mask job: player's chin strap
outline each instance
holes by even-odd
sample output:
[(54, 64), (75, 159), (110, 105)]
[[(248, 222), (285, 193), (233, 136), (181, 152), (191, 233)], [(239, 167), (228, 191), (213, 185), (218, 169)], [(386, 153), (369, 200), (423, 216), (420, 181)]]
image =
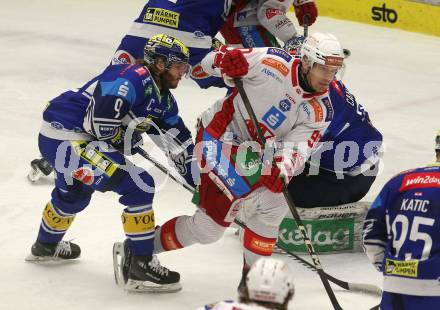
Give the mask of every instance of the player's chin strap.
[[(375, 285), (359, 283), (352, 283), (341, 280), (334, 277), (326, 273), (321, 269), (322, 276), (333, 283), (346, 290), (354, 292), (358, 292), (377, 295), (380, 296), (382, 293), (381, 289)], [(178, 178), (173, 175), (168, 169), (143, 149), (141, 147), (137, 147), (137, 153), (144, 158), (151, 162), (154, 166), (165, 174), (177, 183), (183, 186), (187, 190), (194, 195), (195, 189), (188, 185)], [(291, 252), (281, 245), (276, 245), (289, 256), (302, 264), (311, 270), (319, 273), (317, 267), (299, 256)], [(237, 219), (234, 219), (234, 223), (244, 229), (246, 228), (246, 224)], [(374, 309), (379, 309), (375, 307)]]

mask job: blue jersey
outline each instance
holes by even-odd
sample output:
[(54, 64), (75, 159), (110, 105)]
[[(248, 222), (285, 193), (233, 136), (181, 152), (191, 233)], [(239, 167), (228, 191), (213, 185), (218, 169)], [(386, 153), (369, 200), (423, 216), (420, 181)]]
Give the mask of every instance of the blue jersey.
[(363, 240), (366, 253), (369, 258), (384, 275), (384, 291), (403, 294), (421, 296), (440, 296), (440, 163), (404, 172), (392, 178), (384, 187), (371, 206), (365, 221)]
[(231, 5), (231, 0), (177, 0), (173, 1), (159, 0), (150, 0), (144, 7), (138, 18), (134, 21), (126, 36), (124, 37), (113, 58), (112, 63), (134, 63), (134, 59), (143, 59), (143, 49), (148, 39), (154, 35), (162, 33), (175, 37), (180, 40), (189, 48), (190, 54), (189, 62), (193, 67), (191, 77), (202, 87), (206, 87), (206, 84), (215, 85), (220, 84), (224, 86), (222, 82), (218, 79), (204, 82), (206, 75), (199, 64), (203, 57), (213, 49), (213, 45), (212, 40), (223, 25)]
[[(333, 117), (329, 126), (320, 140), (323, 144), (316, 150), (319, 154), (321, 151), (320, 167), (328, 170), (356, 175), (368, 169), (379, 160), (379, 151), (383, 140), (382, 135), (371, 123), (368, 113), (356, 100), (341, 81), (333, 81), (330, 85), (329, 92), (330, 102), (326, 103), (332, 106)], [(312, 164), (317, 165), (318, 158), (312, 155)]]
[[(124, 148), (124, 136), (129, 125), (136, 134), (147, 132), (159, 146), (167, 152), (171, 152), (176, 165), (187, 165), (191, 159), (194, 147), (190, 132), (178, 114), (177, 103), (169, 90), (160, 91), (146, 67), (139, 65), (115, 65), (109, 67), (101, 74), (93, 79), (77, 90), (73, 91), (68, 91), (53, 99), (43, 114), (43, 125), (40, 133), (46, 137), (58, 140), (96, 140), (108, 142), (118, 149)], [(176, 151), (180, 146), (184, 159), (178, 157)], [(178, 166), (179, 172), (187, 172), (188, 170)], [(187, 181), (191, 179), (189, 175)]]

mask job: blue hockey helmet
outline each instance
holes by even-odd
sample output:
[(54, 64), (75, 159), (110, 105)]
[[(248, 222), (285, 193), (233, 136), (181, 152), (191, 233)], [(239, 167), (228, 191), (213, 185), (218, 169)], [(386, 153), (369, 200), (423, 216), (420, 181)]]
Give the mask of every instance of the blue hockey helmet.
[(166, 67), (169, 68), (172, 63), (181, 63), (188, 64), (189, 58), (189, 49), (178, 39), (174, 37), (164, 34), (157, 34), (150, 38), (144, 48), (144, 59), (149, 65), (155, 62), (156, 57), (160, 57), (164, 58), (166, 63)]

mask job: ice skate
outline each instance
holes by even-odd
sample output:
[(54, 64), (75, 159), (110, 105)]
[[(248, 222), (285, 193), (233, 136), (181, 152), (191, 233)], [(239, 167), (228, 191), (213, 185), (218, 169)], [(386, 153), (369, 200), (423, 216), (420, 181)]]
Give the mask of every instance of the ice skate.
[(31, 253), (25, 259), (25, 261), (32, 262), (57, 261), (70, 260), (78, 258), (80, 255), (81, 251), (79, 246), (69, 241), (61, 241), (56, 244), (46, 244), (42, 243), (37, 240), (32, 246)]

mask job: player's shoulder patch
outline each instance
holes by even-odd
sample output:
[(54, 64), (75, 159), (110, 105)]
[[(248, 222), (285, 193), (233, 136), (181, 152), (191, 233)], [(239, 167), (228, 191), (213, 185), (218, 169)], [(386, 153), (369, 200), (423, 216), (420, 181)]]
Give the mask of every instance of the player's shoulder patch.
[(288, 62), (292, 59), (292, 56), (288, 53), (282, 49), (278, 48), (268, 48), (266, 54), (271, 55), (273, 55), (281, 58)]

